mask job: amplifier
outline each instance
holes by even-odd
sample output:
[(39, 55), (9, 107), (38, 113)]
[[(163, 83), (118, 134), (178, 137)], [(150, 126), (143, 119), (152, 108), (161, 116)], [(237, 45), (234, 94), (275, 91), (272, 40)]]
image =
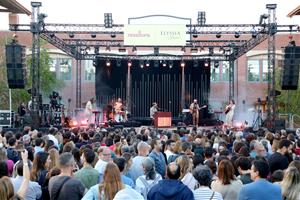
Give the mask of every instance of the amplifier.
[(0, 126), (11, 126), (11, 111), (9, 110), (0, 110)]

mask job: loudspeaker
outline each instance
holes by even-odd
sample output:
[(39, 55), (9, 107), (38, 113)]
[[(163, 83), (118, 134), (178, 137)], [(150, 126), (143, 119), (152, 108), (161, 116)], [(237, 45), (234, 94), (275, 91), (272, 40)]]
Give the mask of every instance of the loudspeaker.
[(283, 69), (282, 74), (281, 84), (282, 90), (297, 90), (298, 86), (299, 75), (300, 55), (300, 47), (298, 46), (289, 46), (285, 48), (284, 61)]
[(8, 45), (6, 45), (6, 55), (7, 75), (8, 85), (10, 89), (21, 88), (21, 89), (25, 88), (25, 79), (26, 75), (25, 62), (25, 47), (18, 44), (14, 42)]
[(275, 120), (275, 130), (280, 130), (285, 129), (285, 120), (283, 119), (279, 119), (281, 120)]

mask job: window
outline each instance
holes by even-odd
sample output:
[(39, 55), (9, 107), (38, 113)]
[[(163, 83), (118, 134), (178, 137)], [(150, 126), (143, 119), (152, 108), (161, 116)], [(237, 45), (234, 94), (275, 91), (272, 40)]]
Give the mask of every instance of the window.
[(222, 80), (225, 81), (229, 81), (229, 62), (227, 61), (223, 61), (222, 64)]
[(71, 80), (72, 78), (72, 60), (69, 58), (60, 58), (59, 61), (59, 65), (60, 79), (63, 80)]
[(213, 82), (220, 81), (220, 68), (218, 68), (220, 67), (216, 68), (212, 66), (211, 67), (211, 81)]
[(54, 58), (50, 60), (50, 66), (49, 71), (54, 72), (55, 74), (56, 71), (57, 61), (58, 60)]
[(262, 80), (264, 81), (268, 81), (268, 60), (263, 60), (262, 63)]
[(253, 82), (259, 82), (260, 80), (260, 71), (259, 60), (248, 60), (247, 68), (248, 72), (248, 81)]
[(93, 61), (91, 60), (87, 60), (85, 63), (85, 69), (84, 73), (85, 75), (85, 79), (86, 81), (90, 81), (94, 82), (95, 80), (95, 67), (93, 65)]

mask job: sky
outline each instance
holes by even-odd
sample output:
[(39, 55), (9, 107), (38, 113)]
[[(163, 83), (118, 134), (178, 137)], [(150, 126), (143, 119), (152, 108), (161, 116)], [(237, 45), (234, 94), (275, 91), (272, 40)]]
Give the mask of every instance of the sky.
[[(83, 0), (41, 0), (42, 4), (41, 11), (49, 16), (45, 19), (45, 23), (69, 23), (100, 24), (104, 24), (104, 13), (112, 13), (114, 24), (127, 24), (129, 17), (137, 17), (156, 14), (164, 14), (193, 19), (192, 23), (196, 24), (197, 15), (198, 11), (206, 11), (206, 24), (258, 24), (260, 15), (267, 13), (266, 4), (273, 3), (277, 4), (276, 14), (278, 24), (284, 25), (293, 24), (300, 24), (300, 15), (289, 19), (286, 15), (295, 8), (300, 5), (300, 0)], [(0, 30), (8, 30), (8, 13), (0, 13)], [(20, 15), (20, 23), (25, 24), (30, 24), (30, 17), (26, 15)], [(30, 0), (16, 0), (30, 10), (31, 11)]]

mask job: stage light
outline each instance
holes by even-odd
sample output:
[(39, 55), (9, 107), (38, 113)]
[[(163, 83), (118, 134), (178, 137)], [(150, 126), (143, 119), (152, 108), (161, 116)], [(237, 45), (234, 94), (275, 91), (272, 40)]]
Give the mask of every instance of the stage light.
[(173, 66), (173, 61), (171, 59), (169, 62), (169, 68), (172, 68)]
[(216, 34), (216, 38), (221, 38), (221, 32), (219, 32)]
[(204, 62), (204, 67), (210, 67), (210, 59), (205, 59)]
[(141, 60), (139, 62), (140, 67), (143, 68), (144, 68), (144, 62), (145, 61)]
[(214, 68), (218, 68), (219, 66), (219, 61), (214, 61)]
[(82, 120), (81, 123), (82, 126), (86, 126), (88, 124), (88, 120), (86, 119), (84, 120)]
[(75, 36), (73, 32), (71, 32), (70, 34), (69, 32), (69, 37), (71, 38), (75, 38), (73, 37)]
[(116, 36), (116, 35), (113, 31), (111, 34), (111, 38), (115, 38)]
[(206, 15), (205, 17), (206, 13), (203, 11), (199, 11), (198, 14), (198, 18), (197, 19), (198, 25), (202, 25), (200, 26), (205, 25), (206, 21)]
[(112, 28), (113, 26), (113, 24), (112, 13), (104, 13), (104, 27), (107, 28)]
[(109, 67), (111, 66), (111, 64), (110, 60), (106, 60), (106, 66)]
[(181, 61), (180, 65), (181, 67), (185, 67), (185, 62), (183, 61)]
[(91, 38), (96, 38), (96, 34), (91, 34)]
[(162, 61), (162, 66), (164, 67), (168, 66), (167, 65), (166, 61)]
[(237, 38), (241, 37), (240, 36), (240, 33), (239, 32), (235, 32), (235, 33), (234, 37)]
[(148, 67), (150, 66), (150, 63), (148, 59), (145, 64), (147, 68)]
[(198, 36), (197, 31), (195, 25), (194, 28), (192, 32), (193, 36), (193, 38), (197, 38)]
[(129, 60), (127, 64), (129, 68), (130, 67), (132, 66), (132, 62)]

